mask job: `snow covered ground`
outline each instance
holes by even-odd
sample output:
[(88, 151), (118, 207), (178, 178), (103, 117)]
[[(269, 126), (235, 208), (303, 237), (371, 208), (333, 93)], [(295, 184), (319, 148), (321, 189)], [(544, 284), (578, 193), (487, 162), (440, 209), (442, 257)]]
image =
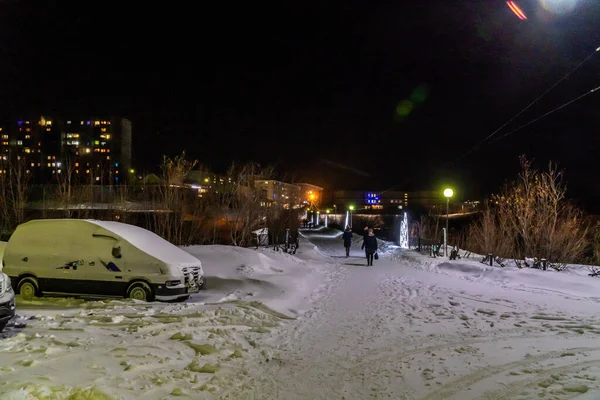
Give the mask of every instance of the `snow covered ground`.
[(588, 277), (584, 268), (561, 272), (488, 267), (474, 260), (434, 259), (384, 243), (374, 267), (366, 267), (357, 236), (350, 258), (345, 258), (340, 231), (307, 232), (295, 257), (265, 249), (257, 250), (218, 246), (188, 247), (204, 264), (209, 290), (181, 304), (46, 299), (18, 304), (18, 311), (28, 326), (7, 328), (0, 340), (0, 399), (152, 399), (175, 398), (212, 399), (464, 399), (600, 399), (600, 280)]

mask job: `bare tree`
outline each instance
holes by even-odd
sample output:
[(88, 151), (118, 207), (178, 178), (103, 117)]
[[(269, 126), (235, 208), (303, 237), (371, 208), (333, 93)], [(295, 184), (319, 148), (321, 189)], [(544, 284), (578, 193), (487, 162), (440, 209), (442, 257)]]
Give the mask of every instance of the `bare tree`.
[(492, 252), (506, 258), (511, 257), (520, 259), (528, 257), (546, 258), (555, 268), (561, 268), (563, 263), (581, 260), (588, 245), (588, 228), (582, 212), (566, 200), (567, 189), (562, 180), (563, 174), (557, 169), (555, 164), (550, 163), (547, 170), (542, 172), (532, 168), (531, 162), (522, 157), (520, 158), (522, 170), (515, 182), (506, 186), (499, 195), (493, 196), (492, 201), (482, 215), (482, 219), (471, 226), (469, 242), (487, 252)]
[(65, 217), (70, 218), (73, 216), (73, 206), (75, 204), (75, 195), (76, 191), (74, 175), (76, 170), (75, 163), (67, 156), (63, 168), (56, 170), (56, 188), (54, 197), (59, 209), (63, 210)]
[(263, 190), (255, 185), (256, 180), (261, 179), (269, 179), (273, 174), (273, 169), (262, 169), (259, 165), (252, 163), (240, 166), (233, 164), (230, 168), (225, 179), (227, 180), (220, 190), (222, 191), (221, 204), (225, 213), (229, 227), (231, 244), (238, 246), (247, 246), (251, 244), (252, 240), (252, 232), (260, 227), (265, 225), (266, 219), (266, 203), (267, 199)]
[(8, 174), (8, 180), (5, 180), (5, 187), (6, 191), (9, 219), (10, 217), (10, 226), (13, 228), (25, 221), (25, 211), (31, 186), (31, 172), (25, 160), (19, 157), (16, 161), (10, 163)]
[(194, 195), (197, 200), (197, 195), (189, 188), (185, 186), (185, 180), (189, 173), (198, 162), (185, 159), (185, 153), (180, 154), (182, 155), (173, 158), (163, 157), (161, 168), (161, 182), (150, 190), (154, 192), (153, 201), (153, 210), (152, 210), (155, 232), (167, 240), (175, 244), (182, 245), (190, 244), (191, 239), (188, 232), (186, 232), (185, 221), (187, 214), (194, 214), (193, 210), (194, 206)]

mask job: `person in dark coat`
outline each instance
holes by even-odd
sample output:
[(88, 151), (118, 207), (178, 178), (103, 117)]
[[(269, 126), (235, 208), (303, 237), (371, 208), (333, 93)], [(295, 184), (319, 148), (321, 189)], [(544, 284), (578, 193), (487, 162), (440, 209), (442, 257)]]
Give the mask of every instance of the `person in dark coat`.
[(348, 258), (350, 253), (350, 249), (352, 242), (352, 232), (349, 226), (347, 226), (343, 234), (343, 238), (345, 250), (346, 250), (346, 258)]
[(377, 239), (374, 234), (372, 229), (368, 229), (368, 233), (365, 237), (361, 249), (365, 249), (365, 252), (367, 260), (367, 266), (372, 266), (373, 264), (374, 255), (377, 251)]

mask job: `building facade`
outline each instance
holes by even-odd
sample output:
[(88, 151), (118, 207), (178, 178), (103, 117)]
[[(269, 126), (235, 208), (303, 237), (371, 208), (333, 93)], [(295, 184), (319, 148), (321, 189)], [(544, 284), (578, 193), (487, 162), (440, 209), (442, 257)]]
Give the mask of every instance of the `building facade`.
[(312, 184), (306, 183), (298, 183), (294, 185), (299, 186), (299, 200), (298, 198), (300, 204), (313, 205), (319, 208), (323, 202), (323, 188)]
[(132, 174), (132, 122), (124, 118), (56, 118), (42, 116), (35, 118), (24, 118), (0, 125), (1, 144), (0, 149), (0, 172), (4, 174), (17, 166), (32, 176), (32, 180), (37, 183), (46, 183), (54, 181), (59, 174), (71, 174), (69, 179), (101, 184), (114, 184), (125, 183)]
[(261, 180), (257, 179), (254, 183), (256, 188), (264, 190), (266, 195), (266, 199), (282, 206), (285, 208), (295, 208), (299, 203), (301, 187), (297, 185), (275, 180)]
[(389, 191), (385, 192), (365, 191), (348, 191), (343, 190), (327, 192), (324, 195), (325, 206), (329, 209), (336, 213), (342, 213), (348, 210), (352, 207), (357, 211), (368, 213), (390, 213), (395, 214), (400, 212), (406, 208), (409, 201), (408, 193), (401, 191)]

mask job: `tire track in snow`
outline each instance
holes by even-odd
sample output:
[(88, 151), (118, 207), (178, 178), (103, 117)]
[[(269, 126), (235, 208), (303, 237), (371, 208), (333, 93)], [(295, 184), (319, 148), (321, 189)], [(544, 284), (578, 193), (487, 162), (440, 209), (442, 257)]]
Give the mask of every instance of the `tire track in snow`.
[[(515, 368), (527, 366), (545, 361), (556, 359), (561, 359), (564, 352), (600, 352), (600, 347), (582, 347), (580, 348), (571, 348), (548, 352), (540, 355), (532, 356), (515, 361), (495, 366), (481, 367), (475, 372), (465, 375), (458, 379), (443, 385), (438, 389), (423, 396), (420, 400), (439, 400), (448, 399), (462, 390), (466, 390), (471, 386), (478, 382)], [(574, 364), (569, 367), (563, 367), (570, 368), (577, 366)], [(579, 363), (586, 364), (589, 362)], [(592, 363), (599, 361), (595, 360)]]

